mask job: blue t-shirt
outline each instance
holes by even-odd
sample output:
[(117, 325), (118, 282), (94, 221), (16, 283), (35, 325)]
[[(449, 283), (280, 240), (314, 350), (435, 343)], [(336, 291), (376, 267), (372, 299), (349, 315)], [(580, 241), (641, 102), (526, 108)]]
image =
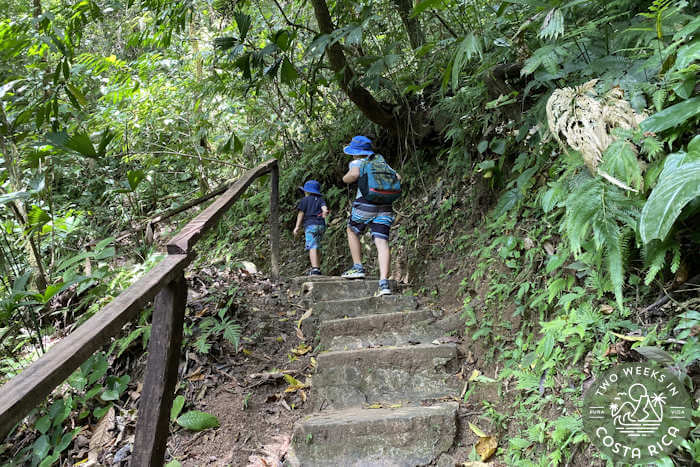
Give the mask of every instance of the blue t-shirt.
[(325, 225), (325, 221), (323, 217), (321, 217), (322, 207), (326, 205), (325, 201), (320, 195), (307, 195), (298, 202), (297, 207), (298, 210), (304, 212), (303, 225), (304, 229), (310, 225)]

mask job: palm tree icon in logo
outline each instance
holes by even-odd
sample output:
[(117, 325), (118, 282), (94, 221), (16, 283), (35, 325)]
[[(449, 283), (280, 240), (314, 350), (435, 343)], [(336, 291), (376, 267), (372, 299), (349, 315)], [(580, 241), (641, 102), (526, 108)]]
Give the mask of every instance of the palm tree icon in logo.
[(619, 392), (615, 400), (622, 403), (614, 402), (610, 405), (611, 414), (616, 430), (631, 437), (638, 437), (648, 435), (654, 433), (659, 426), (663, 418), (663, 408), (666, 403), (666, 398), (663, 393), (655, 394), (650, 398), (646, 387), (642, 383), (637, 383), (630, 386), (627, 392)]

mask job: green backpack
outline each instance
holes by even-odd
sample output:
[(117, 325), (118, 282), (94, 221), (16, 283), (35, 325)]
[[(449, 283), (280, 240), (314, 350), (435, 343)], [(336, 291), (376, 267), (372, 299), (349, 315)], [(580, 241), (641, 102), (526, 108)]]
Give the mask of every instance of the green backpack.
[(358, 182), (359, 189), (364, 199), (373, 204), (390, 204), (401, 196), (401, 183), (396, 172), (388, 164), (380, 154), (372, 154), (367, 158), (360, 171), (360, 176)]

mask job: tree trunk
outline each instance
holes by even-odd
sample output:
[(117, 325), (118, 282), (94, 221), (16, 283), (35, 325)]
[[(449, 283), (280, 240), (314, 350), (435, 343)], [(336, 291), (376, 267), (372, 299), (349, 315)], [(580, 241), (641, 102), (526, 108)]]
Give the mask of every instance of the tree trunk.
[(397, 6), (399, 14), (409, 37), (409, 41), (411, 46), (414, 50), (420, 47), (424, 44), (425, 38), (418, 18), (411, 18), (410, 16), (413, 9), (413, 0), (393, 0), (394, 4)]
[[(399, 129), (398, 122), (394, 115), (375, 99), (369, 91), (357, 84), (353, 70), (347, 62), (341, 45), (337, 42), (332, 45), (326, 51), (331, 69), (340, 76), (340, 86), (349, 98), (369, 120), (394, 133)], [(324, 34), (331, 34), (335, 29), (325, 0), (311, 0), (320, 32)]]
[[(24, 204), (19, 200), (13, 200), (8, 203), (18, 222), (26, 233), (25, 234), (27, 242), (25, 246), (28, 260), (28, 262), (34, 271), (33, 280), (36, 287), (39, 291), (43, 293), (47, 286), (47, 276), (42, 262), (40, 250), (33, 237), (30, 229)], [(4, 154), (4, 158), (5, 168), (13, 191), (20, 191), (22, 188), (21, 173), (18, 169), (16, 162), (18, 158), (18, 150), (12, 138), (11, 127), (5, 113), (4, 108), (0, 107), (0, 117), (2, 120), (2, 125), (10, 136), (6, 137), (0, 136), (0, 148)]]

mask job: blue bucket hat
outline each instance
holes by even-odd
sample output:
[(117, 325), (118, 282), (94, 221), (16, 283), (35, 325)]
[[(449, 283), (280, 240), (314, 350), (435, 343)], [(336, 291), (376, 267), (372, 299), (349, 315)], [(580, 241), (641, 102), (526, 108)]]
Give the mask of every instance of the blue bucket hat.
[(312, 180), (308, 180), (310, 181), (305, 182), (304, 186), (299, 188), (303, 191), (314, 194), (321, 195), (320, 188), (320, 184), (318, 181)]
[(372, 143), (370, 139), (361, 135), (359, 135), (352, 138), (350, 144), (344, 148), (344, 153), (351, 155), (370, 155), (374, 154), (372, 147)]

